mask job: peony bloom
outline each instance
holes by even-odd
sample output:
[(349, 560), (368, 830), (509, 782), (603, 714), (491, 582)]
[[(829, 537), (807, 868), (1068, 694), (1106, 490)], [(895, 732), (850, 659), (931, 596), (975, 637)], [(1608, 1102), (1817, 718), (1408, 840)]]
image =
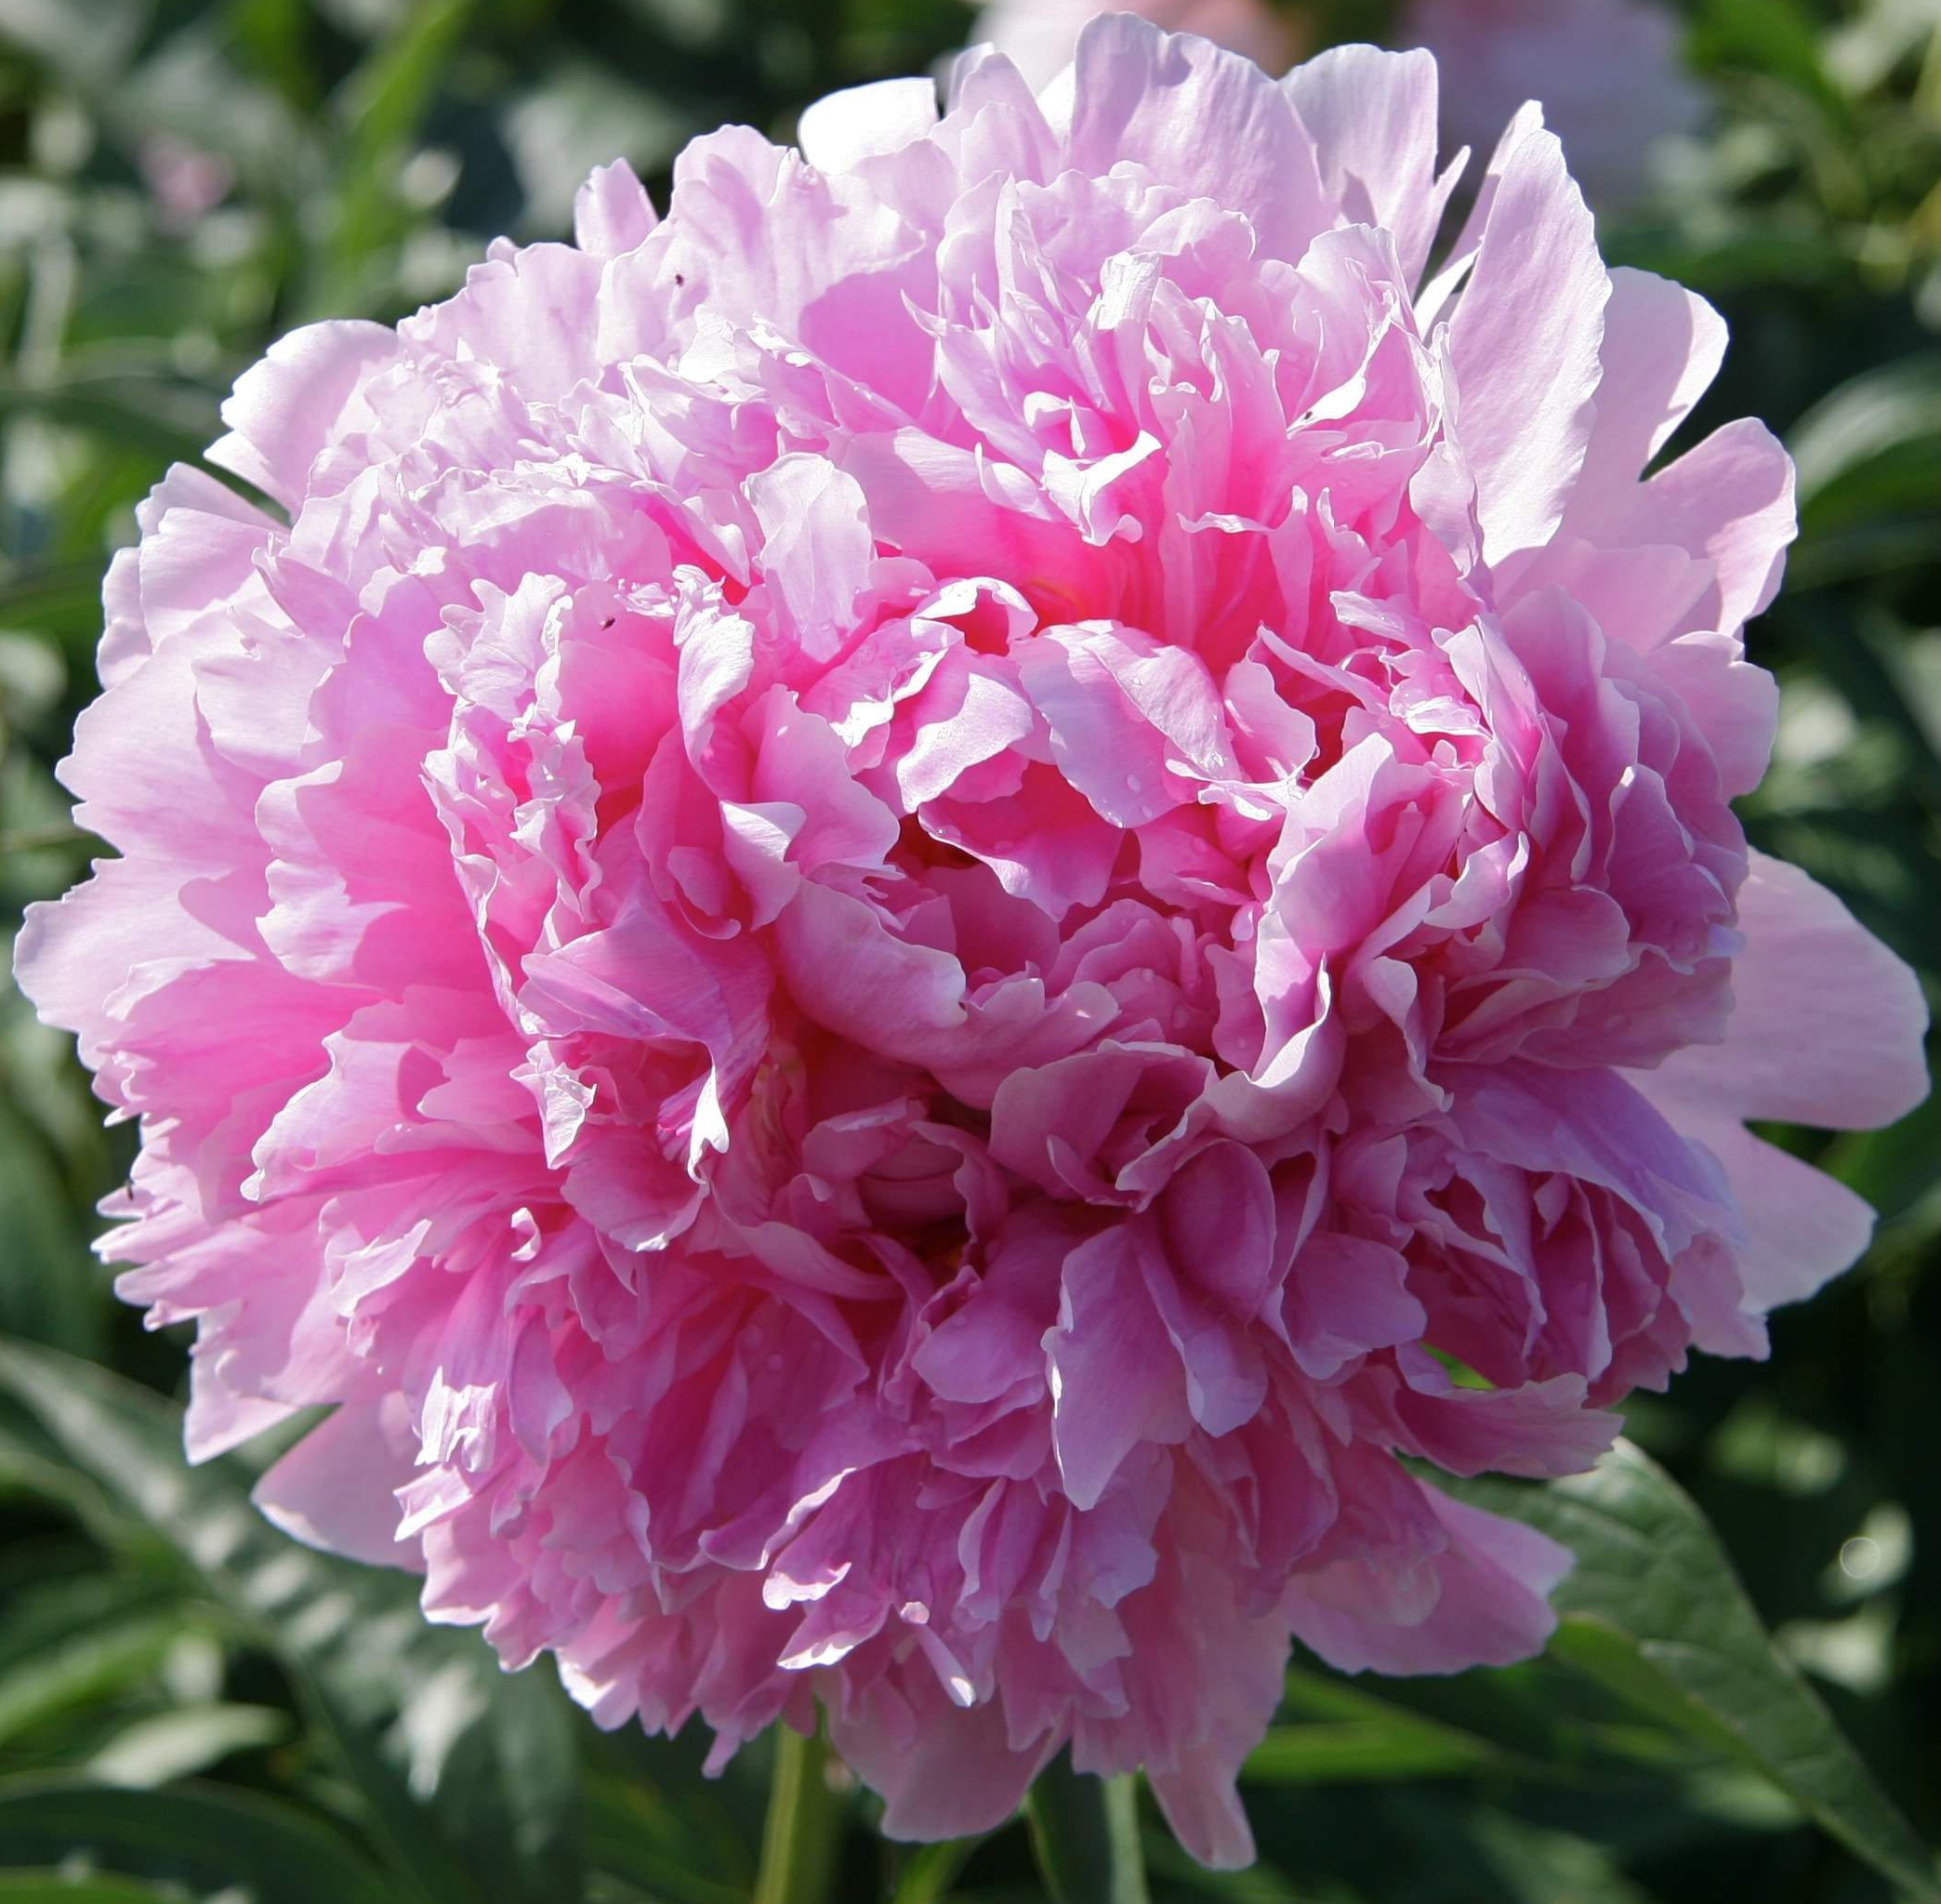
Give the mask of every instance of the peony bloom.
[(973, 37), (1008, 58), (1035, 89), (1043, 90), (1072, 61), (1081, 32), (1092, 19), (1107, 11), (1126, 11), (1172, 32), (1195, 33), (1253, 60), (1269, 73), (1281, 73), (1300, 53), (1300, 41), (1293, 17), (1267, 0), (989, 0), (978, 17)]
[(1680, 22), (1662, 0), (1410, 0), (1400, 20), (1398, 44), (1429, 49), (1436, 58), (1442, 77), (1445, 134), (1450, 143), (1489, 150), (1506, 118), (1525, 99), (1538, 99), (1563, 144), (1573, 174), (1594, 205), (1620, 207), (1642, 194), (1649, 149), (1658, 139), (1695, 132), (1705, 118), (1704, 95), (1680, 63)]
[(430, 1618), (480, 1624), (510, 1666), (548, 1650), (601, 1724), (707, 1722), (721, 1761), (772, 1721), (828, 1726), (902, 1837), (993, 1827), (1063, 1743), (1085, 1770), (1142, 1765), (1186, 1845), (1221, 1865), (1250, 1856), (1234, 1776), (1274, 1707), (1291, 1639), (1346, 1669), (1435, 1673), (1530, 1654), (1565, 1555), (1540, 1536), (1454, 1502), (1399, 1461), (1548, 1476), (1594, 1461), (1631, 1387), (1662, 1385), (1692, 1350), (1760, 1355), (1763, 1315), (1852, 1261), (1869, 1221), (1852, 1195), (1747, 1134), (1747, 1117), (1875, 1124), (1918, 1100), (1920, 999), (1910, 975), (1805, 878), (1749, 853), (1727, 802), (1760, 778), (1776, 700), (1739, 632), (1773, 593), (1792, 520), (1788, 459), (1758, 424), (1734, 424), (1641, 482), (1720, 358), (1719, 320), (1677, 285), (1601, 264), (1582, 203), (1534, 108), (1510, 126), (1445, 271), (1422, 282), (1442, 206), (1433, 60), (1347, 47), (1274, 84), (1250, 61), (1120, 17), (1088, 29), (1063, 106), (1039, 102), (1001, 56), (970, 55), (943, 119), (928, 81), (868, 86), (810, 110), (799, 154), (733, 127), (687, 149), (664, 221), (623, 166), (585, 188), (576, 246), (497, 247), (459, 295), (396, 327), (336, 322), (294, 333), (240, 381), (213, 456), (273, 506), (178, 469), (109, 574), (102, 696), (82, 720), (67, 779), (119, 856), (28, 927), (23, 978), (145, 1140), (111, 1246), (155, 1324), (197, 1318), (191, 1452), (207, 1456), (305, 1406), (337, 1405), (264, 1479), (266, 1511), (306, 1540), (422, 1568)]

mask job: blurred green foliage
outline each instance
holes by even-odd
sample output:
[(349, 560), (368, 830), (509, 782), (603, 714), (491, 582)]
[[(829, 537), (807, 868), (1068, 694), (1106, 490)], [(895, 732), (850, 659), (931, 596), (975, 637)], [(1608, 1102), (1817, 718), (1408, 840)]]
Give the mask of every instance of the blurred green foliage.
[[(1889, 1131), (1855, 1136), (1781, 1132), (1879, 1207), (1881, 1235), (1864, 1267), (1776, 1325), (1770, 1365), (1706, 1364), (1631, 1413), (1631, 1430), (1691, 1496), (1640, 1455), (1558, 1491), (1481, 1490), (1569, 1539), (1582, 1557), (1551, 1654), (1523, 1668), (1438, 1682), (1352, 1683), (1301, 1661), (1247, 1785), (1264, 1861), (1238, 1878), (1200, 1873), (1149, 1828), (1154, 1896), (1252, 1904), (1697, 1904), (1756, 1895), (1773, 1904), (1852, 1904), (1933, 1889), (1941, 1779), (1941, 1100)], [(490, 236), (556, 234), (586, 169), (621, 152), (656, 183), (687, 137), (732, 118), (786, 136), (802, 101), (841, 84), (927, 67), (965, 36), (970, 12), (947, 0), (0, 0), (0, 931), (82, 871), (87, 854), (51, 773), (92, 680), (101, 569), (167, 460), (198, 456), (229, 382), (284, 327), (327, 313), (394, 317), (453, 288)], [(191, 1474), (178, 1457), (179, 1342), (144, 1337), (87, 1254), (95, 1202), (126, 1168), (127, 1132), (103, 1130), (68, 1044), (1, 991), (0, 1018), (0, 1900), (223, 1899), (225, 1904), (735, 1904), (750, 1896), (766, 1748), (706, 1783), (700, 1740), (596, 1734), (544, 1670), (504, 1678), (474, 1635), (423, 1627), (409, 1580), (297, 1550), (254, 1516), (242, 1457)], [(1941, 988), (1941, 0), (1691, 0), (1688, 55), (1717, 99), (1711, 133), (1667, 153), (1655, 196), (1603, 235), (1612, 258), (1671, 273), (1720, 302), (1735, 335), (1725, 374), (1687, 433), (1752, 412), (1788, 437), (1800, 464), (1802, 530), (1788, 590), (1753, 637), (1785, 690), (1776, 764), (1745, 815), (1759, 843), (1810, 868)], [(849, 1829), (831, 1895), (840, 1900), (1040, 1899), (1025, 1831), (1015, 1826), (980, 1844), (902, 1850)]]

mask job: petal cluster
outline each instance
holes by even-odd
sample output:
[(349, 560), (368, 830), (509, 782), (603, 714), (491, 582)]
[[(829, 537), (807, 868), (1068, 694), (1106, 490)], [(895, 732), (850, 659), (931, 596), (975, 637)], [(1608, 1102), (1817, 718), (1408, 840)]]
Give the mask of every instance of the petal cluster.
[(1693, 1349), (1761, 1354), (1763, 1312), (1844, 1266), (1866, 1240), (1865, 1207), (1745, 1131), (1749, 1117), (1868, 1124), (1921, 1094), (1914, 982), (1824, 892), (1749, 853), (1728, 803), (1763, 771), (1775, 696), (1739, 636), (1774, 590), (1792, 520), (1788, 460), (1758, 425), (1733, 424), (1643, 479), (1717, 364), (1719, 321), (1674, 284), (1601, 264), (1582, 201), (1534, 110), (1512, 122), (1449, 245), (1432, 60), (1348, 47), (1271, 82), (1251, 61), (1120, 17), (1088, 28), (1069, 86), (1041, 101), (1000, 56), (972, 55), (941, 119), (928, 82), (868, 87), (811, 109), (799, 152), (730, 127), (683, 153), (664, 220), (622, 166), (585, 189), (576, 245), (498, 246), (456, 298), (397, 326), (333, 323), (291, 335), (238, 384), (214, 457), (267, 499), (177, 469), (109, 575), (102, 681), (65, 774), (116, 857), (27, 930), (22, 976), (144, 1138), (111, 1247), (154, 1324), (197, 1319), (191, 1448), (207, 1455), (306, 1406), (336, 1408), (265, 1479), (265, 1507), (306, 1539), (421, 1567), (431, 1618), (479, 1624), (511, 1666), (548, 1651), (601, 1724), (707, 1722), (721, 1759), (773, 1720), (827, 1723), (902, 1836), (992, 1827), (1061, 1746), (1086, 1770), (1142, 1765), (1187, 1846), (1218, 1864), (1250, 1855), (1233, 1778), (1274, 1706), (1291, 1639), (1346, 1669), (1446, 1672), (1537, 1648), (1561, 1551), (1447, 1498), (1402, 1461), (1540, 1477), (1593, 1461), (1629, 1388), (1662, 1385)]

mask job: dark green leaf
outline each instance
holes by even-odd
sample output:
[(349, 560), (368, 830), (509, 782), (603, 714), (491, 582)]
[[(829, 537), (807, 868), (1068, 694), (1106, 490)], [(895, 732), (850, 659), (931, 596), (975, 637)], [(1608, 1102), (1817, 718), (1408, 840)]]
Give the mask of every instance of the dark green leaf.
[(285, 1662), (370, 1807), (372, 1827), (424, 1897), (548, 1904), (577, 1882), (572, 1805), (576, 1755), (573, 1719), (555, 1681), (540, 1673), (506, 1676), (477, 1635), (427, 1625), (416, 1607), (416, 1582), (407, 1576), (337, 1560), (296, 1545), (264, 1522), (248, 1501), (245, 1473), (228, 1460), (191, 1470), (181, 1461), (179, 1419), (169, 1406), (101, 1370), (18, 1344), (0, 1345), (0, 1390), (26, 1408), (68, 1459), (173, 1547), (184, 1566)]
[(178, 1615), (139, 1617), (72, 1633), (59, 1643), (13, 1664), (0, 1678), (0, 1745), (64, 1712), (97, 1701), (154, 1673), (183, 1631)]
[(747, 1897), (754, 1863), (746, 1846), (720, 1829), (729, 1822), (709, 1792), (665, 1794), (650, 1780), (588, 1777), (581, 1795), (585, 1824), (587, 1861), (590, 1866), (676, 1904), (739, 1904)]
[(1509, 1766), (1515, 1755), (1485, 1738), (1407, 1710), (1357, 1684), (1297, 1668), (1289, 1673), (1283, 1712), (1306, 1723), (1277, 1723), (1244, 1765), (1242, 1778), (1266, 1785), (1393, 1779), (1472, 1772), (1487, 1765)]
[(1941, 1900), (1935, 1860), (1876, 1784), (1816, 1694), (1773, 1647), (1716, 1536), (1693, 1503), (1659, 1467), (1629, 1443), (1622, 1442), (1590, 1474), (1538, 1487), (1497, 1481), (1463, 1483), (1455, 1492), (1543, 1530), (1573, 1550), (1578, 1563), (1554, 1596), (1561, 1620), (1552, 1652), (1643, 1711), (1757, 1770), (1834, 1836), (1907, 1892), (1926, 1900)]
[(181, 1892), (172, 1885), (164, 1890), (131, 1879), (113, 1876), (74, 1875), (50, 1871), (0, 1871), (0, 1904), (181, 1904)]
[(1821, 59), (1818, 35), (1813, 18), (1800, 0), (1704, 0), (1694, 33), (1694, 53), (1701, 62), (1746, 69), (1780, 79), (1837, 119), (1845, 117), (1846, 103), (1829, 77)]
[(910, 1853), (898, 1873), (889, 1904), (943, 1904), (959, 1872), (983, 1840), (962, 1839), (919, 1846)]
[(1808, 537), (1857, 523), (1877, 528), (1882, 513), (1913, 509), (1930, 517), (1941, 509), (1941, 353), (1922, 353), (1864, 371), (1842, 384), (1816, 405), (1789, 431), (1789, 447), (1796, 462), (1803, 533)]
[(1136, 1778), (1130, 1774), (1108, 1780), (1073, 1770), (1068, 1752), (1062, 1752), (1039, 1777), (1026, 1799), (1025, 1810), (1040, 1873), (1055, 1904), (1150, 1904), (1138, 1824)]
[(392, 1896), (376, 1871), (350, 1844), (293, 1806), (251, 1794), (205, 1786), (179, 1786), (160, 1793), (46, 1778), (0, 1780), (0, 1861), (12, 1865), (49, 1866), (78, 1860), (132, 1876), (161, 1879), (210, 1891), (246, 1884), (267, 1904), (388, 1904)]
[(196, 1633), (199, 1624), (174, 1588), (133, 1567), (52, 1579), (27, 1573), (7, 1595), (0, 1633), (0, 1743), (9, 1743), (51, 1721), (146, 1693), (177, 1643)]
[(1488, 1747), (1432, 1727), (1395, 1723), (1351, 1722), (1283, 1725), (1273, 1726), (1245, 1763), (1241, 1777), (1256, 1784), (1277, 1785), (1407, 1779), (1472, 1772), (1495, 1756)]
[(91, 1259), (70, 1210), (51, 1190), (48, 1155), (35, 1133), (7, 1100), (0, 1097), (0, 1230), (7, 1241), (0, 1258), (0, 1332), (40, 1342), (79, 1355), (98, 1350), (102, 1341), (102, 1316), (108, 1302), (107, 1276)]

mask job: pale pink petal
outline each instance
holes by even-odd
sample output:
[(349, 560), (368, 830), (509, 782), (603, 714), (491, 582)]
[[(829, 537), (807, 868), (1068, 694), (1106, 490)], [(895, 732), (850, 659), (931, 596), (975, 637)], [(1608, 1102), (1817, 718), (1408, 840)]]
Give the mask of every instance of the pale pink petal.
[(1909, 968), (1856, 923), (1841, 901), (1796, 867), (1757, 853), (1738, 895), (1738, 923), (1747, 943), (1733, 966), (1733, 1005), (1723, 1049), (1694, 1049), (1669, 1060), (1645, 1081), (1655, 1099), (1719, 1107), (1741, 1118), (1785, 1120), (1841, 1129), (1867, 1129), (1896, 1120), (1923, 1100), (1930, 1086), (1921, 1050), (1928, 1015), (1919, 982)]
[(1680, 284), (1648, 272), (1621, 267), (1611, 271), (1611, 294), (1604, 314), (1595, 423), (1587, 448), (1576, 508), (1608, 483), (1624, 494), (1636, 485), (1641, 474), (1714, 379), (1726, 345), (1724, 323), (1710, 304)]
[(1093, 20), (1081, 34), (1076, 54), (1075, 105), (1066, 146), (1071, 163), (1101, 173), (1125, 159), (1142, 164), (1191, 195), (1203, 194), (1248, 217), (1269, 256), (1298, 259), (1311, 239), (1336, 222), (1321, 184), (1314, 142), (1284, 95), (1252, 60), (1188, 35), (1168, 35), (1129, 15), (1113, 14)]
[(574, 203), (575, 243), (582, 251), (599, 257), (614, 257), (634, 250), (646, 240), (659, 220), (641, 183), (624, 157), (594, 170), (578, 191)]
[(1460, 439), (1475, 480), (1485, 556), (1493, 561), (1545, 541), (1562, 520), (1583, 463), (1594, 421), (1601, 338), (1611, 281), (1597, 255), (1591, 220), (1553, 136), (1535, 128), (1513, 141), (1493, 177), (1473, 264), (1452, 319), (1448, 349), (1461, 394)]
[(398, 358), (397, 337), (384, 326), (356, 320), (337, 320), (306, 326), (283, 337), (261, 362), (245, 372), (221, 408), (228, 433), (210, 447), (208, 457), (254, 483), (279, 503), (293, 509), (300, 498), (316, 456), (361, 421), (363, 386)]
[(938, 118), (935, 86), (925, 78), (882, 80), (836, 92), (805, 108), (798, 128), (798, 143), (808, 161), (825, 170), (850, 170), (864, 159), (895, 152), (931, 131)]
[(347, 1403), (286, 1452), (263, 1475), (252, 1491), (252, 1500), (274, 1524), (304, 1543), (378, 1565), (408, 1566), (414, 1550), (400, 1543), (398, 1529), (402, 1515), (392, 1490), (408, 1478), (411, 1469), (408, 1446), (399, 1446), (397, 1409)]
[(1340, 1565), (1295, 1586), (1287, 1611), (1296, 1635), (1337, 1669), (1348, 1672), (1447, 1673), (1519, 1660), (1540, 1649), (1556, 1624), (1547, 1596), (1573, 1563), (1567, 1550), (1530, 1527), (1465, 1506), (1426, 1487), (1422, 1494), (1443, 1531), (1437, 1548), (1419, 1563), (1427, 1577), (1426, 1606), (1414, 1620), (1386, 1620), (1371, 1611), (1360, 1590), (1367, 1585), (1361, 1567)]
[(1315, 145), (1325, 188), (1349, 221), (1385, 229), (1393, 234), (1403, 271), (1411, 283), (1420, 276), (1455, 178), (1437, 183), (1437, 78), (1434, 59), (1420, 52), (1395, 54), (1354, 44), (1329, 49), (1293, 70), (1284, 86)]

